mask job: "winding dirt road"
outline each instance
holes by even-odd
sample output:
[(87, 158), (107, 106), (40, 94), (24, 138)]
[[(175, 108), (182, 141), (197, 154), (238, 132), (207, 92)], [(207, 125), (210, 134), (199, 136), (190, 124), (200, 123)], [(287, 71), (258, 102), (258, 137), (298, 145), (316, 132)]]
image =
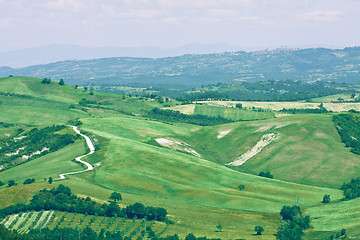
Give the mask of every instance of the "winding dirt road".
[(88, 171), (93, 170), (94, 167), (89, 163), (82, 160), (81, 160), (82, 158), (92, 154), (95, 152), (95, 147), (90, 138), (87, 136), (81, 133), (80, 132), (77, 128), (76, 126), (72, 126), (70, 124), (70, 127), (72, 127), (75, 132), (85, 138), (87, 144), (90, 150), (90, 152), (84, 155), (77, 157), (75, 160), (87, 166), (87, 169), (79, 171), (66, 173), (60, 174), (59, 175), (60, 178), (55, 180), (64, 180), (66, 175), (71, 175), (81, 173)]

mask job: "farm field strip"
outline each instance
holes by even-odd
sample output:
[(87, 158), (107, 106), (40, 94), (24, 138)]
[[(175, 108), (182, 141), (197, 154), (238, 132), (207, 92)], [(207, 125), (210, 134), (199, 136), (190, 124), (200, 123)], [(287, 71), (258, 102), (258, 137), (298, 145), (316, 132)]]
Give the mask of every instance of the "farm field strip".
[(27, 221), (27, 216), (28, 218), (29, 213), (22, 213), (17, 222), (13, 227), (13, 229), (18, 229), (21, 224), (25, 221)]
[(40, 218), (34, 227), (34, 229), (41, 228), (43, 222), (45, 222), (47, 217), (50, 213), (50, 211), (46, 211), (42, 212), (42, 214)]
[[(235, 108), (236, 104), (242, 104), (243, 107), (251, 108), (253, 107), (257, 108), (268, 109), (278, 111), (282, 110), (283, 108), (288, 109), (292, 108), (303, 109), (307, 108), (311, 109), (315, 109), (319, 107), (320, 102), (281, 102), (268, 102), (246, 101), (200, 101), (196, 102), (206, 104), (211, 106), (224, 107), (228, 107)], [(352, 109), (360, 111), (360, 103), (328, 103), (326, 102), (322, 104), (327, 110), (336, 112), (340, 112), (347, 111)]]
[[(34, 211), (32, 212), (25, 212), (8, 216), (1, 221), (5, 223), (4, 226), (9, 227), (12, 223), (17, 222), (10, 229), (20, 232), (27, 232), (29, 227), (32, 226), (31, 229), (41, 229), (46, 227), (52, 229), (58, 226), (61, 228), (69, 227), (75, 229), (78, 227), (83, 228), (87, 227), (87, 224), (94, 215), (85, 215), (81, 214), (67, 213), (66, 218), (63, 222), (61, 219), (64, 215), (64, 212), (52, 211), (48, 211), (38, 212)], [(144, 220), (140, 219), (139, 220), (119, 218), (98, 216), (95, 215), (96, 219), (90, 227), (91, 228), (98, 233), (103, 229), (111, 232), (116, 231), (120, 231), (126, 236), (130, 236), (132, 237), (139, 236), (144, 227)], [(153, 221), (155, 222), (148, 222), (146, 226), (152, 225), (153, 229), (158, 229), (157, 233), (166, 231), (164, 231), (163, 223)], [(49, 220), (53, 218), (51, 224)], [(82, 222), (81, 219), (87, 219)], [(58, 225), (61, 220), (62, 222)]]

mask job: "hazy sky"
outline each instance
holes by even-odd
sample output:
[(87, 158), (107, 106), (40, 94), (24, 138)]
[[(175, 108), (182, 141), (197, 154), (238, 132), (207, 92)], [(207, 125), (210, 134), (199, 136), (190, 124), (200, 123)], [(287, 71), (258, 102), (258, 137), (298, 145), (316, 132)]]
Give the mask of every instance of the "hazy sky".
[(111, 46), (158, 46), (164, 48), (170, 48), (192, 43), (216, 43), (221, 42), (243, 47), (300, 46), (333, 46), (338, 47), (360, 45), (360, 0), (0, 0), (0, 51), (4, 51), (53, 44), (73, 44), (92, 47)]

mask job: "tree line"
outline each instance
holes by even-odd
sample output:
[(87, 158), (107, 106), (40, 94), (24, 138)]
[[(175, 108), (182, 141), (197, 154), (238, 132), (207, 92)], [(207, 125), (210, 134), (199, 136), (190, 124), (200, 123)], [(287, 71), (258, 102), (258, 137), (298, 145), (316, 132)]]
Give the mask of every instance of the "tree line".
[(217, 100), (224, 100), (224, 99), (236, 101), (289, 101), (308, 100), (314, 98), (343, 93), (348, 93), (349, 91), (338, 88), (338, 85), (323, 82), (311, 83), (287, 80), (285, 81), (281, 81), (267, 80), (269, 81), (246, 82), (235, 84), (223, 84), (219, 83), (215, 85), (208, 85), (201, 87), (203, 88), (196, 89), (191, 93), (185, 93), (180, 98), (184, 100), (185, 99), (193, 101), (200, 100), (206, 100), (210, 99)]
[(233, 122), (232, 120), (226, 119), (219, 116), (217, 117), (212, 117), (198, 114), (194, 115), (191, 115), (183, 114), (177, 111), (165, 109), (167, 110), (165, 110), (157, 108), (153, 108), (152, 110), (148, 112), (147, 116), (151, 118), (163, 121), (170, 122), (179, 122), (193, 124), (203, 126), (210, 126), (228, 123)]
[(33, 99), (34, 97), (30, 95), (20, 94), (14, 93), (4, 92), (0, 92), (0, 96), (6, 96), (19, 98), (28, 99)]
[(360, 155), (360, 117), (359, 117), (354, 114), (339, 114), (333, 116), (333, 121), (342, 141), (345, 145), (347, 147), (351, 148), (351, 152), (355, 153)]
[(132, 219), (136, 218), (139, 219), (146, 219), (150, 221), (154, 220), (163, 222), (167, 221), (167, 213), (166, 209), (157, 207), (148, 206), (146, 207), (139, 202), (121, 209), (117, 203), (113, 202), (100, 204), (92, 200), (88, 197), (84, 198), (78, 197), (74, 194), (72, 194), (70, 188), (60, 184), (57, 188), (53, 188), (50, 190), (44, 189), (35, 194), (28, 205), (22, 204), (12, 205), (0, 210), (0, 218), (12, 214), (29, 211), (54, 210), (76, 213), (112, 217), (120, 217)]

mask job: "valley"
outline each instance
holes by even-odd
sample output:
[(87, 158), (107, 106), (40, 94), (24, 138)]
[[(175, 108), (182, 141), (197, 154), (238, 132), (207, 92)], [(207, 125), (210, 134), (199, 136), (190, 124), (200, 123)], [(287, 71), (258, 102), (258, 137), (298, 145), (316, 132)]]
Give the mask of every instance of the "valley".
[[(282, 206), (300, 206), (302, 213), (310, 216), (310, 228), (305, 230), (304, 239), (326, 239), (345, 228), (349, 238), (359, 238), (360, 211), (358, 198), (343, 201), (344, 195), (341, 186), (360, 175), (360, 157), (343, 143), (334, 122), (334, 115), (347, 114), (354, 120), (359, 116), (360, 102), (332, 103), (328, 95), (327, 100), (315, 98), (310, 102), (293, 101), (275, 102), (211, 100), (187, 103), (173, 98), (169, 101), (160, 96), (152, 97), (110, 93), (58, 84), (55, 80), (46, 85), (39, 78), (15, 77), (2, 77), (0, 81), (1, 92), (10, 93), (0, 95), (0, 141), (6, 143), (16, 140), (16, 150), (20, 149), (34, 128), (42, 129), (55, 125), (63, 126), (48, 136), (54, 136), (82, 134), (90, 138), (78, 137), (73, 142), (55, 150), (49, 145), (49, 152), (28, 161), (12, 165), (0, 172), (0, 181), (4, 183), (0, 188), (0, 209), (17, 204), (30, 204), (32, 198), (39, 190), (56, 188), (63, 184), (80, 198), (90, 197), (97, 204), (110, 204), (114, 202), (108, 199), (114, 191), (122, 194), (122, 200), (115, 203), (122, 209), (137, 202), (145, 205), (167, 209), (167, 222), (104, 216), (62, 211), (53, 209), (42, 209), (9, 214), (1, 220), (5, 227), (26, 232), (30, 225), (32, 229), (63, 227), (83, 229), (88, 225), (95, 233), (100, 233), (101, 229), (112, 231), (118, 230), (132, 239), (140, 238), (144, 225), (151, 225), (159, 238), (177, 234), (183, 240), (190, 232), (199, 237), (230, 239), (275, 239), (280, 223)], [(285, 113), (281, 109), (320, 109), (320, 103), (328, 111), (320, 113)], [(80, 172), (73, 175), (67, 175), (64, 180), (49, 182), (50, 178), (56, 180), (61, 173)], [(255, 234), (254, 226), (262, 226), (264, 230), (262, 237)], [(321, 203), (325, 194), (331, 195), (331, 203)], [(270, 172), (273, 178), (259, 176), (260, 172)], [(79, 156), (90, 165), (86, 166), (75, 160)], [(21, 152), (14, 155), (14, 162), (22, 158)], [(22, 184), (28, 179), (35, 179), (32, 184)], [(8, 186), (11, 179), (18, 185)], [(228, 165), (237, 160), (242, 163)], [(0, 156), (3, 160), (7, 151)]]

